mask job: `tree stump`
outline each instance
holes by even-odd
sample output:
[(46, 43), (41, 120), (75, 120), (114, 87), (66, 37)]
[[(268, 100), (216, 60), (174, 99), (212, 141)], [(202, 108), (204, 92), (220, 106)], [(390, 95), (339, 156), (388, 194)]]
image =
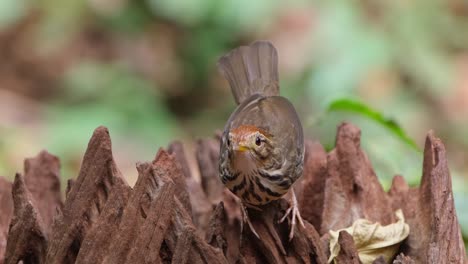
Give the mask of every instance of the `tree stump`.
[[(395, 222), (394, 211), (402, 209), (411, 234), (402, 244), (392, 263), (465, 263), (466, 255), (454, 206), (451, 182), (444, 145), (430, 131), (426, 139), (421, 187), (410, 189), (401, 176), (395, 176), (391, 189), (387, 194), (380, 185), (368, 158), (360, 147), (360, 129), (344, 122), (338, 129), (335, 148), (327, 154), (318, 142), (307, 141), (304, 175), (294, 186), (297, 191), (300, 209), (305, 220), (305, 227), (297, 226), (293, 240), (288, 240), (289, 226), (288, 222), (278, 223), (287, 208), (287, 201), (281, 199), (262, 207), (261, 211), (249, 209), (250, 220), (261, 239), (256, 237), (246, 225), (241, 231), (241, 213), (234, 197), (221, 183), (218, 177), (219, 138), (199, 140), (195, 154), (202, 179), (196, 179), (188, 164), (182, 143), (173, 142), (167, 150), (160, 149), (152, 162), (137, 164), (138, 180), (133, 188), (126, 183), (113, 159), (110, 136), (106, 127), (97, 127), (89, 143), (77, 179), (68, 182), (65, 201), (60, 198), (59, 159), (44, 151), (34, 158), (25, 160), (25, 176), (17, 174), (13, 185), (0, 177), (0, 263), (141, 263), (326, 263), (329, 256), (328, 231), (348, 227), (357, 219), (362, 218), (385, 225)], [(335, 260), (341, 263), (360, 263), (358, 252), (351, 235), (342, 231), (339, 240), (341, 251)], [(380, 256), (372, 263), (386, 263)]]

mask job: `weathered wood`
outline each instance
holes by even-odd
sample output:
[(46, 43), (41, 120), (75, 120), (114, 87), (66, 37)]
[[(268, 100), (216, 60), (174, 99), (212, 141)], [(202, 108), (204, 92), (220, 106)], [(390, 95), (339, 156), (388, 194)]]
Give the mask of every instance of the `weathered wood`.
[(415, 264), (415, 261), (413, 260), (408, 256), (406, 256), (402, 253), (400, 253), (395, 259), (393, 262), (393, 264)]
[(297, 193), (299, 205), (301, 212), (301, 216), (315, 227), (316, 230), (320, 230), (323, 210), (325, 185), (327, 177), (327, 154), (322, 146), (317, 142), (305, 141), (305, 160), (303, 177), (300, 188), (303, 191)]
[[(239, 260), (240, 248), (240, 235), (241, 227), (240, 223), (241, 219), (239, 208), (234, 208), (234, 206), (239, 206), (235, 202), (231, 200), (232, 196), (225, 195), (223, 198), (224, 201), (219, 203), (213, 212), (207, 234), (207, 240), (209, 244), (222, 250), (229, 263), (234, 263)], [(233, 210), (239, 210), (239, 213), (234, 213)], [(238, 214), (238, 216), (233, 216), (233, 214)]]
[(224, 187), (218, 177), (219, 173), (219, 151), (220, 145), (219, 140), (211, 139), (201, 139), (197, 141), (196, 156), (200, 172), (202, 186), (208, 198), (212, 203), (212, 204), (216, 204), (222, 200), (222, 194)]
[(185, 151), (183, 146), (181, 142), (176, 141), (169, 145), (168, 152), (174, 156), (181, 166), (184, 176), (185, 174), (186, 193), (188, 193), (189, 198), (185, 198), (185, 195), (179, 196), (179, 198), (187, 209), (187, 204), (185, 201), (189, 201), (191, 212), (195, 226), (198, 228), (199, 232), (203, 232), (207, 227), (209, 219), (209, 215), (211, 211), (211, 203), (208, 198), (199, 181), (195, 179), (187, 160)]
[(344, 123), (338, 127), (336, 146), (328, 155), (327, 160), (327, 177), (325, 185), (322, 220), (320, 231), (322, 235), (330, 230), (336, 230), (350, 226), (356, 220), (360, 218), (364, 218), (374, 222), (379, 222), (385, 226), (395, 221), (394, 213), (386, 194), (379, 182), (375, 174), (367, 157), (360, 147), (360, 130), (356, 127), (350, 124)]
[(186, 159), (185, 154), (183, 147), (181, 143), (176, 141), (170, 144), (168, 149), (168, 153), (172, 155), (173, 160), (169, 161), (175, 165), (171, 170), (177, 170), (177, 172), (171, 172), (167, 174), (171, 176), (176, 188), (175, 192), (177, 197), (189, 214), (192, 215), (192, 207), (190, 197), (188, 192), (187, 183), (187, 179), (192, 177), (189, 166)]
[(326, 256), (319, 235), (313, 226), (306, 222), (305, 229), (297, 225), (294, 234), (294, 238), (290, 242), (288, 236), (290, 227), (287, 221), (280, 224), (278, 222), (284, 214), (287, 207), (287, 202), (283, 199), (261, 207), (262, 211), (252, 210), (248, 210), (250, 219), (256, 231), (260, 237), (260, 239), (255, 236), (251, 231), (247, 225), (242, 235), (241, 247), (240, 251), (243, 256), (240, 260), (248, 264), (252, 259), (258, 262), (275, 263), (326, 263)]
[(32, 196), (26, 187), (23, 176), (17, 174), (13, 184), (12, 191), (14, 206), (14, 214), (10, 226), (6, 248), (5, 263), (8, 264), (15, 264), (21, 261), (26, 264), (31, 263), (46, 263), (45, 258), (47, 246), (47, 240), (44, 225), (38, 214), (38, 211), (32, 202)]
[[(148, 243), (152, 238), (155, 239), (156, 248), (154, 250), (156, 255), (150, 254), (156, 263), (159, 261), (158, 249), (161, 245), (166, 231), (168, 227), (173, 205), (174, 185), (173, 181), (167, 176), (159, 177), (154, 170), (153, 164), (149, 163), (145, 163), (137, 165), (139, 176), (128, 202), (123, 211), (119, 227), (114, 229), (121, 230), (115, 236), (111, 243), (102, 263), (126, 263), (139, 258), (147, 257), (147, 247), (140, 248), (138, 247), (144, 240)], [(135, 250), (142, 250), (141, 254), (136, 254)], [(164, 153), (157, 156), (155, 163), (161, 155), (168, 155)], [(148, 229), (145, 230), (144, 226)]]
[(75, 263), (101, 263), (108, 254), (108, 250), (111, 243), (115, 241), (118, 233), (119, 225), (121, 223), (124, 209), (127, 203), (132, 190), (124, 181), (117, 178), (114, 185), (110, 191), (108, 201), (102, 210), (101, 215), (82, 241), (80, 249)]
[[(174, 254), (189, 254), (186, 252), (176, 252), (177, 242), (180, 236), (187, 232), (187, 229), (193, 229), (194, 227), (190, 217), (178, 199), (175, 199), (175, 204), (172, 209), (175, 215), (171, 220), (171, 228), (169, 228), (165, 241), (170, 251)], [(221, 250), (211, 246), (197, 234), (193, 234), (193, 243), (191, 247), (183, 249), (190, 252), (190, 258), (191, 263), (206, 263), (210, 262), (217, 263), (228, 263)]]
[(353, 238), (350, 234), (345, 231), (341, 231), (339, 235), (338, 242), (340, 246), (340, 251), (337, 257), (336, 258), (337, 263), (350, 264), (357, 264), (361, 263), (355, 246)]
[(60, 163), (57, 157), (50, 154), (46, 151), (41, 151), (35, 158), (29, 158), (24, 161), (24, 176), (26, 185), (31, 194), (33, 203), (37, 209), (44, 225), (45, 230), (48, 235), (50, 233), (53, 220), (57, 210), (62, 210), (63, 204), (61, 197), (60, 186), (60, 177), (59, 173), (60, 167)]
[[(139, 210), (135, 216), (140, 218), (140, 224), (136, 226), (133, 243), (124, 263), (156, 263), (160, 262), (159, 251), (170, 226), (170, 221), (173, 217), (172, 209), (177, 198), (176, 190), (181, 188), (176, 185), (173, 179), (182, 178), (183, 180), (183, 175), (172, 157), (164, 150), (160, 150), (155, 159), (151, 164), (140, 164), (138, 167), (142, 180), (135, 187), (134, 194), (140, 196), (135, 207)], [(119, 263), (117, 258), (113, 262), (111, 257), (107, 263)], [(182, 205), (185, 209), (187, 205)], [(116, 247), (115, 251), (120, 250)]]
[[(428, 135), (425, 144), (423, 168), (423, 173), (420, 190), (420, 199), (421, 217), (426, 218), (422, 223), (426, 222), (431, 229), (426, 234), (429, 238), (426, 245), (426, 249), (421, 252), (426, 254), (427, 258), (427, 263), (441, 263), (448, 260), (449, 263), (463, 263), (466, 255), (462, 239), (460, 228), (455, 210), (451, 179), (447, 161), (445, 148), (440, 139), (436, 138), (431, 130)], [(425, 208), (431, 209), (429, 211), (423, 210)], [(412, 254), (407, 255), (412, 256)]]
[[(45, 152), (25, 162), (26, 181), (18, 174), (12, 188), (13, 200), (9, 194), (12, 185), (0, 179), (0, 255), (2, 249), (1, 240), (14, 210), (9, 229), (6, 251), (6, 263), (77, 263), (319, 263), (327, 263), (329, 242), (328, 231), (350, 226), (358, 217), (385, 224), (395, 222), (394, 212), (401, 208), (410, 227), (410, 236), (402, 244), (394, 263), (463, 263), (465, 255), (454, 207), (449, 171), (443, 144), (430, 133), (426, 141), (423, 176), (420, 188), (409, 188), (402, 176), (395, 176), (390, 191), (386, 194), (380, 185), (369, 161), (360, 147), (360, 130), (349, 124), (343, 124), (338, 129), (335, 149), (327, 154), (319, 143), (307, 141), (303, 179), (295, 184), (301, 213), (305, 220), (305, 228), (297, 224), (292, 241), (288, 239), (290, 222), (277, 223), (288, 207), (288, 202), (282, 199), (260, 207), (260, 211), (248, 208), (248, 215), (260, 239), (253, 234), (246, 223), (241, 231), (242, 216), (238, 201), (220, 182), (217, 173), (219, 150), (219, 139), (199, 140), (196, 153), (202, 181), (197, 180), (189, 166), (181, 143), (173, 142), (167, 151), (161, 149), (152, 163), (141, 163), (137, 165), (139, 175), (135, 188), (131, 188), (120, 174), (112, 157), (111, 144), (107, 129), (103, 127), (97, 128), (90, 141), (77, 179), (68, 181), (65, 202), (62, 206), (59, 193), (58, 159)], [(360, 263), (353, 237), (342, 231), (338, 242), (341, 249), (336, 259), (339, 263)], [(377, 258), (373, 263), (382, 263), (382, 258)]]
[(0, 263), (3, 263), (4, 260), (9, 228), (10, 223), (13, 213), (12, 185), (11, 183), (6, 180), (2, 177), (0, 177), (0, 236)]
[(372, 264), (387, 264), (387, 262), (386, 262), (384, 257), (382, 256), (379, 257), (372, 262)]
[(299, 255), (301, 260), (305, 263), (326, 263), (327, 261), (326, 249), (323, 244), (317, 231), (314, 226), (306, 222), (305, 225), (305, 230), (300, 230), (300, 232), (304, 232), (304, 236), (299, 236), (295, 239), (292, 240), (294, 249), (295, 247), (295, 252)]
[(65, 197), (68, 198), (68, 195), (72, 187), (72, 186), (75, 182), (75, 180), (73, 179), (68, 179), (67, 182), (67, 184), (65, 192)]
[(71, 187), (64, 205), (62, 214), (59, 214), (52, 226), (52, 232), (46, 258), (47, 263), (53, 264), (74, 263), (83, 239), (97, 220), (108, 199), (110, 191), (117, 180), (117, 178), (122, 179), (113, 159), (111, 147), (111, 142), (107, 128), (100, 127), (95, 130), (87, 148), (78, 177)]
[(402, 207), (405, 216), (410, 227), (410, 234), (403, 246), (403, 252), (417, 263), (463, 263), (466, 259), (466, 255), (457, 218), (455, 211), (450, 173), (448, 167), (446, 156), (445, 148), (441, 141), (434, 136), (433, 132), (429, 132), (425, 143), (423, 169), (423, 174), (420, 188), (408, 188), (403, 178), (397, 176), (394, 180), (389, 195), (393, 201), (393, 207)]
[(228, 243), (225, 235), (225, 231), (224, 227), (226, 222), (224, 207), (224, 203), (220, 202), (214, 210), (212, 215), (207, 233), (207, 242), (211, 245), (222, 250), (224, 255), (226, 255), (227, 247)]

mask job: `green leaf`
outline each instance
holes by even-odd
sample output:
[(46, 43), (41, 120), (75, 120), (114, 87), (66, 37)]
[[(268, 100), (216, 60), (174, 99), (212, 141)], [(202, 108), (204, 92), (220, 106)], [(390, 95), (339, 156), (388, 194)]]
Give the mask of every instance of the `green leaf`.
[(417, 145), (403, 130), (393, 119), (386, 118), (383, 114), (371, 108), (363, 103), (347, 98), (342, 98), (334, 100), (330, 103), (327, 109), (327, 112), (338, 111), (343, 111), (356, 113), (360, 115), (370, 119), (378, 123), (387, 129), (397, 137), (407, 144), (409, 146), (415, 149), (416, 151), (421, 152), (421, 151)]

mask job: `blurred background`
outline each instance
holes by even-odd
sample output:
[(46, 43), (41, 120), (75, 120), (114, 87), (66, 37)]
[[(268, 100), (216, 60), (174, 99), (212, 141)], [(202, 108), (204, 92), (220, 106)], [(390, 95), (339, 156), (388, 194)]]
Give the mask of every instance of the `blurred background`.
[(202, 0), (1, 0), (0, 5), (0, 175), (11, 179), (16, 171), (21, 171), (23, 158), (34, 156), (43, 148), (61, 158), (63, 179), (76, 177), (88, 140), (97, 126), (104, 125), (110, 129), (117, 164), (130, 183), (136, 180), (135, 162), (152, 160), (159, 148), (176, 139), (186, 143), (189, 151), (197, 138), (211, 136), (222, 127), (235, 106), (226, 81), (216, 71), (217, 58), (232, 48), (260, 39), (270, 39), (279, 50), (281, 85), (281, 93), (292, 101), (299, 111), (307, 136), (319, 140), (328, 149), (333, 148), (336, 126), (343, 120), (351, 121), (362, 129), (362, 145), (369, 156), (383, 185), (388, 189), (394, 174), (403, 174), (411, 185), (418, 185), (421, 176), (422, 154), (426, 133), (432, 128), (446, 145), (452, 173), (457, 211), (465, 239), (468, 235), (468, 76), (468, 2), (463, 0), (362, 1), (292, 1)]

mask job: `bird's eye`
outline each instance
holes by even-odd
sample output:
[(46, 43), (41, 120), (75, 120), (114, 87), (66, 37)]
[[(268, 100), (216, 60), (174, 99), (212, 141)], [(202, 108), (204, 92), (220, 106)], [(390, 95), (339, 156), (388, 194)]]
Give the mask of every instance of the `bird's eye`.
[(258, 146), (260, 146), (262, 142), (261, 138), (258, 136), (257, 136), (255, 140), (255, 144)]

